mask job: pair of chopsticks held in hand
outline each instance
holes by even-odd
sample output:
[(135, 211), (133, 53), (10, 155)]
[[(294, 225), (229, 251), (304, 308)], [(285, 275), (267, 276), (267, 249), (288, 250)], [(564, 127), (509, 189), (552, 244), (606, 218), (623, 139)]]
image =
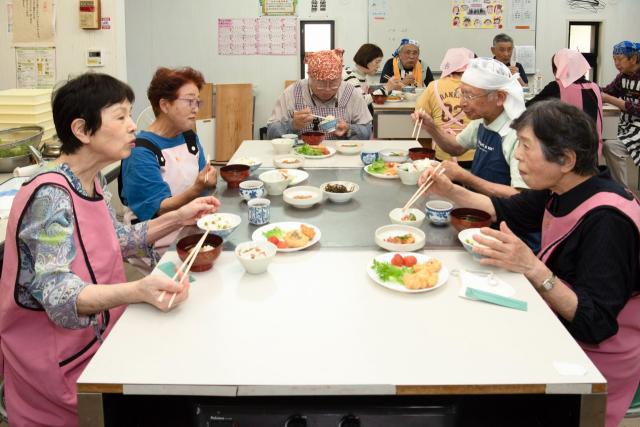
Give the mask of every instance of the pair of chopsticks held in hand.
[(437, 164), (439, 165), (434, 169), (432, 173), (418, 189), (405, 205), (402, 209), (404, 211), (408, 210), (429, 188), (433, 183), (437, 177), (443, 174), (446, 170), (441, 164)]
[[(182, 271), (182, 277), (180, 281), (186, 279), (188, 283), (189, 272), (196, 258), (196, 257), (204, 243), (207, 236), (208, 236), (209, 230), (207, 230), (203, 235), (196, 245), (191, 249), (188, 255), (180, 266), (171, 280), (175, 281)], [(168, 303), (168, 308), (171, 308), (176, 297), (177, 293), (174, 293)], [(168, 291), (163, 291), (158, 298), (158, 302), (162, 302), (167, 292)]]

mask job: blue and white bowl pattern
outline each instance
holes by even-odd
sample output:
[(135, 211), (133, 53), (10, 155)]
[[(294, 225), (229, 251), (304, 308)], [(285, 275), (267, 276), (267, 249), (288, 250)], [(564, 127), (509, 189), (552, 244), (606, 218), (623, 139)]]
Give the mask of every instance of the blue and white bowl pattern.
[(337, 120), (337, 119), (333, 118), (335, 119), (321, 121), (319, 124), (320, 131), (321, 130), (328, 133), (336, 130)]
[(426, 203), (427, 215), (431, 223), (435, 225), (445, 225), (449, 223), (450, 219), (450, 213), (454, 207), (451, 203), (444, 201), (437, 200), (435, 201), (430, 201)]
[(266, 190), (262, 181), (245, 181), (240, 184), (240, 190), (239, 188), (240, 195), (244, 200), (248, 201), (252, 199), (265, 197), (266, 193)]
[(378, 151), (362, 151), (360, 154), (361, 161), (362, 161), (364, 165), (369, 165), (378, 159), (379, 154)]
[(269, 223), (270, 219), (270, 200), (261, 198), (257, 198), (249, 201), (248, 203), (249, 207), (248, 214), (249, 223), (256, 225), (263, 225)]

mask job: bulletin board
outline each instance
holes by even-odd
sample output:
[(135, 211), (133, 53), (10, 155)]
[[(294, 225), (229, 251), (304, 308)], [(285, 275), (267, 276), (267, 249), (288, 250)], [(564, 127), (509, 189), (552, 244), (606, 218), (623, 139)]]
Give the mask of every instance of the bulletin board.
[[(435, 72), (439, 71), (439, 66), (447, 49), (454, 47), (465, 47), (474, 51), (478, 56), (485, 57), (491, 56), (490, 49), (494, 35), (505, 32), (514, 39), (515, 45), (535, 46), (535, 25), (530, 29), (515, 29), (510, 21), (509, 10), (514, 0), (505, 0), (505, 21), (502, 29), (472, 29), (454, 28), (451, 23), (453, 2), (449, 0), (402, 0), (402, 7), (398, 7), (397, 2), (390, 0), (369, 0), (368, 35), (368, 41), (381, 47), (386, 59), (390, 58), (402, 38), (410, 38), (420, 41), (420, 58), (425, 63)], [(535, 7), (535, 0), (529, 0)], [(478, 0), (477, 3), (483, 3), (485, 0)]]

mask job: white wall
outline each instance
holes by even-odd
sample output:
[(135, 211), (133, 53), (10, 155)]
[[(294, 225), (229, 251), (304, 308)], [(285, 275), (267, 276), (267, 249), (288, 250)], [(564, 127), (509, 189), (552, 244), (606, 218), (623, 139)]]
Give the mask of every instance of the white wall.
[(640, 41), (640, 26), (638, 22), (640, 15), (640, 0), (606, 0), (607, 5), (604, 9), (594, 13), (578, 9), (571, 9), (564, 0), (538, 0), (536, 47), (536, 65), (543, 77), (545, 84), (553, 79), (551, 68), (551, 58), (556, 51), (568, 45), (568, 27), (569, 21), (590, 21), (601, 22), (598, 71), (598, 84), (605, 85), (617, 75), (617, 71), (614, 67), (611, 54), (613, 45), (623, 40)]
[[(56, 34), (53, 43), (21, 43), (17, 45), (12, 44), (12, 35), (7, 33), (7, 4), (11, 1), (5, 0), (0, 0), (0, 90), (16, 87), (15, 58), (14, 46), (56, 46), (56, 77), (58, 81), (67, 79), (70, 74), (74, 75), (90, 70), (85, 64), (86, 48), (104, 48), (105, 60), (105, 66), (93, 70), (110, 74), (122, 79), (126, 79), (126, 50), (124, 32), (124, 0), (102, 0), (102, 17), (111, 17), (111, 29), (106, 30), (84, 30), (79, 28), (78, 2), (70, 0), (56, 0)], [(21, 0), (13, 0), (14, 3)]]
[[(160, 66), (175, 67), (189, 65), (203, 72), (207, 81), (215, 83), (253, 83), (255, 96), (255, 120), (254, 135), (258, 137), (258, 129), (266, 123), (276, 100), (284, 88), (284, 80), (299, 78), (299, 56), (218, 56), (217, 51), (217, 18), (239, 18), (260, 16), (258, 0), (213, 1), (209, 0), (191, 0), (186, 3), (169, 0), (129, 0), (126, 5), (127, 23), (127, 64), (129, 81), (137, 95), (134, 115), (147, 105), (146, 90), (156, 68)], [(332, 19), (336, 21), (336, 46), (345, 48), (348, 62), (358, 48), (367, 39), (367, 0), (351, 0), (329, 1), (327, 14), (310, 13), (311, 0), (300, 0), (297, 8), (300, 19)], [(180, 16), (180, 20), (170, 18)]]

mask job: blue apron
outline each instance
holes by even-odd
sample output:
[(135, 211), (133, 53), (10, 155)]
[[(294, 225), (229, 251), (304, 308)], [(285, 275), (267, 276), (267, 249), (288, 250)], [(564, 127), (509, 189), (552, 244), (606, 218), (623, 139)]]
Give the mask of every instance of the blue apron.
[(489, 130), (480, 123), (477, 136), (477, 145), (472, 164), (471, 171), (474, 175), (491, 182), (506, 185), (511, 185), (510, 169), (509, 165), (505, 159), (502, 150), (502, 138), (499, 133)]

